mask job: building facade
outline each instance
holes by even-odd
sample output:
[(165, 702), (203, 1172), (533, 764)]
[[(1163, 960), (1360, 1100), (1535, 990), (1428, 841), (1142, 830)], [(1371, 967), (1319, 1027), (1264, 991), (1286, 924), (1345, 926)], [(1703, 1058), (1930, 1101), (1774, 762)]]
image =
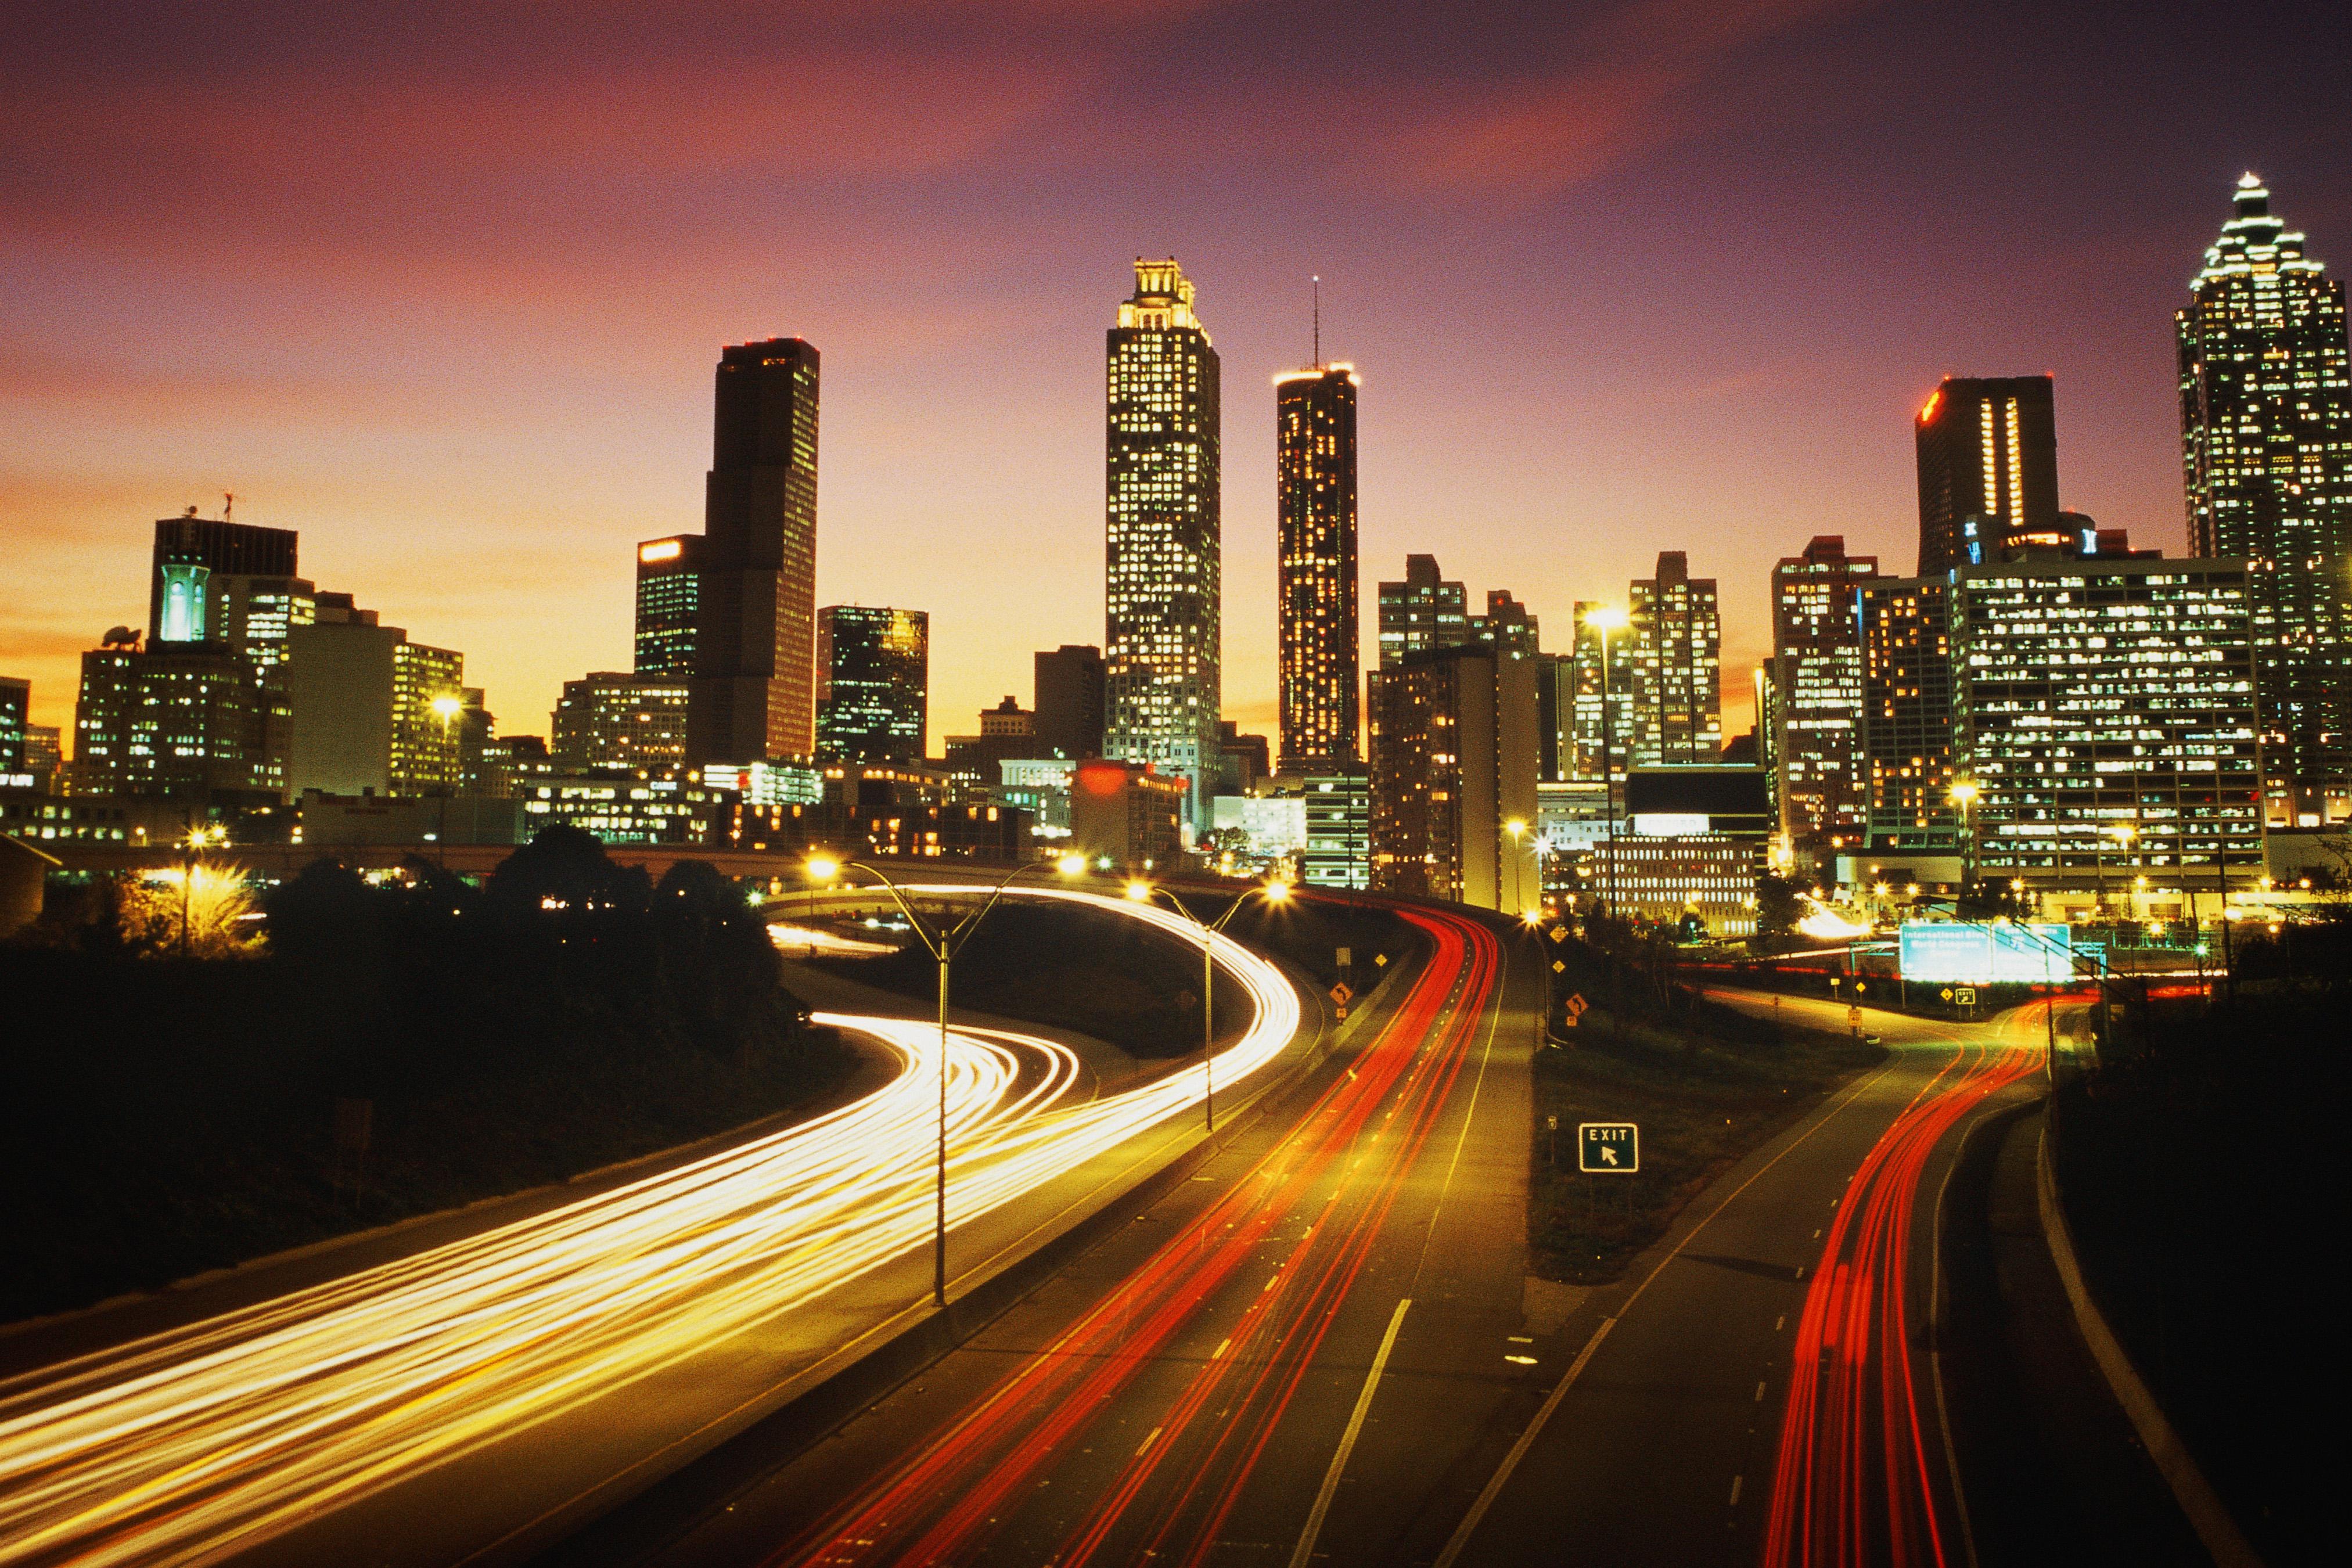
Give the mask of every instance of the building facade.
[(182, 517), (155, 521), (151, 570), (151, 600), (147, 630), (150, 642), (236, 642), (216, 603), (226, 593), (227, 584), (216, 581), (234, 577), (286, 580), (296, 578), (299, 538), (297, 531), (199, 518), (192, 506)]
[(928, 614), (920, 611), (853, 605), (825, 606), (818, 616), (818, 746), (821, 754), (866, 761), (919, 762), (926, 756), (928, 716)]
[(2323, 826), (2352, 814), (2352, 381), (2344, 284), (2305, 253), (2305, 238), (2269, 213), (2269, 192), (2250, 174), (2238, 184), (2234, 211), (2190, 285), (2191, 302), (2177, 313), (2184, 468), (2191, 552), (2200, 557), (2244, 558), (2252, 567), (2252, 624), (2269, 770), (2267, 816), (2273, 826)]
[(1958, 820), (1949, 799), (1953, 771), (1953, 699), (1948, 576), (1869, 579), (1855, 585), (1865, 686), (1863, 738), (1865, 757), (1868, 848), (1883, 852), (1951, 852), (1958, 847)]
[(1278, 770), (1286, 774), (1344, 767), (1359, 757), (1360, 714), (1357, 438), (1358, 380), (1349, 365), (1332, 363), (1276, 377), (1279, 718)]
[(1973, 786), (1974, 800), (1962, 803), (1964, 879), (2046, 889), (2121, 889), (2140, 876), (2165, 889), (2249, 885), (2263, 871), (2251, 576), (2243, 561), (2032, 558), (1956, 573), (1949, 594), (1957, 777)]
[(1654, 578), (1630, 584), (1630, 623), (1622, 634), (1627, 644), (1627, 682), (1612, 691), (1613, 704), (1623, 713), (1624, 748), (1617, 756), (1616, 767), (1708, 764), (1717, 761), (1723, 745), (1720, 695), (1720, 616), (1717, 581), (1690, 578), (1686, 555), (1679, 551), (1660, 553)]
[(29, 777), (27, 760), (27, 730), (29, 726), (30, 682), (21, 678), (0, 677), (0, 774), (13, 779)]
[(1370, 884), (1376, 889), (1517, 911), (1539, 907), (1537, 705), (1533, 661), (1479, 644), (1412, 654), (1372, 679), (1370, 785)]
[(1149, 764), (1109, 759), (1096, 759), (1079, 763), (1073, 771), (1070, 790), (1070, 845), (1090, 860), (1116, 868), (1148, 869), (1177, 867), (1182, 855), (1181, 822), (1191, 785), (1184, 779), (1161, 775)]
[(1966, 565), (1998, 560), (2013, 542), (2055, 543), (2060, 527), (2053, 384), (2048, 375), (2008, 378), (1945, 377), (1915, 420), (1920, 526), (1919, 575), (1927, 576)]
[(1040, 650), (1034, 655), (1034, 713), (1037, 742), (1042, 753), (1076, 760), (1103, 754), (1107, 695), (1101, 650), (1090, 645), (1064, 645), (1053, 650)]
[(466, 706), (462, 654), (409, 641), (404, 628), (383, 626), (376, 612), (358, 607), (348, 594), (321, 594), (311, 623), (289, 629), (285, 664), (279, 668), (289, 716), (285, 787), (295, 795), (312, 789), (330, 795), (452, 794), (464, 784), (463, 727)]
[(1433, 555), (1407, 555), (1405, 578), (1380, 583), (1377, 593), (1379, 668), (1391, 668), (1412, 654), (1460, 646), (1470, 639), (1466, 595), (1461, 582), (1444, 580)]
[(815, 567), (820, 355), (800, 339), (776, 339), (726, 347), (717, 369), (713, 464), (707, 481), (706, 522), (696, 588), (698, 605), (687, 751), (691, 763), (808, 757), (815, 746)]
[(1189, 781), (1188, 815), (1205, 824), (1214, 786), (1215, 725), (1221, 710), (1220, 391), (1218, 357), (1194, 310), (1195, 288), (1174, 260), (1137, 261), (1135, 290), (1107, 333), (1106, 752)]
[(691, 687), (685, 679), (643, 677), (631, 673), (598, 672), (564, 683), (559, 704), (551, 716), (550, 753), (557, 769), (620, 771), (640, 778), (683, 768)]
[(685, 680), (695, 673), (700, 614), (702, 536), (678, 535), (642, 542), (637, 546), (632, 667), (637, 675)]
[(1778, 826), (1794, 846), (1835, 851), (1860, 844), (1867, 833), (1869, 799), (1868, 752), (1864, 743), (1865, 680), (1858, 587), (1877, 576), (1876, 558), (1848, 556), (1842, 535), (1814, 537), (1801, 554), (1780, 561), (1773, 573), (1774, 657), (1767, 667), (1759, 710), (1759, 762), (1770, 763)]
[(284, 799), (286, 700), (258, 666), (218, 643), (184, 643), (149, 647), (110, 647), (84, 653), (77, 710), (73, 783), (77, 794), (173, 800), (194, 805), (251, 805)]

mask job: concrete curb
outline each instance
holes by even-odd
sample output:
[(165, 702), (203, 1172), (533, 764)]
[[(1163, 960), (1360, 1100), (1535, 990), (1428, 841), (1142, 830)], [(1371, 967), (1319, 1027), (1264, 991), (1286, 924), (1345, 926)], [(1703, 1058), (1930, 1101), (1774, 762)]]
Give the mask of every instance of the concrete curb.
[(2038, 1206), (2044, 1238), (2073, 1310), (2077, 1327), (2099, 1370), (2203, 1546), (2221, 1568), (2263, 1568), (2263, 1561), (2245, 1539), (2156, 1401), (2095, 1303), (2084, 1276), (2060, 1203), (2046, 1125), (2037, 1141)]

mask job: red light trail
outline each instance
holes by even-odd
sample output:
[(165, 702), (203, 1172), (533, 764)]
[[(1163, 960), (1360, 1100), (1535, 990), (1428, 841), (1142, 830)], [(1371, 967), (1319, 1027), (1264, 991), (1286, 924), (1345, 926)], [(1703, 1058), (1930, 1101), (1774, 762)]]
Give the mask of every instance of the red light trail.
[(1763, 1552), (1765, 1568), (1848, 1568), (1861, 1564), (1946, 1564), (1957, 1554), (1942, 1521), (1923, 1431), (1919, 1376), (1913, 1356), (1906, 1268), (1914, 1249), (1913, 1223), (1928, 1160), (1943, 1138), (1983, 1100), (2041, 1068), (2042, 1051), (2027, 1045), (1964, 1047), (1924, 1088), (1870, 1150), (1841, 1199), (1812, 1274), (1798, 1325)]
[[(1047, 1559), (1058, 1568), (1144, 1558), (1192, 1566), (1204, 1563), (1372, 1251), (1391, 1208), (1441, 1115), (1499, 981), (1501, 946), (1486, 928), (1459, 918), (1399, 910), (1431, 938), (1434, 954), (1377, 1041), (1302, 1116), (1296, 1131), (1234, 1189), (1173, 1237), (1047, 1348), (1008, 1374), (922, 1450), (772, 1560), (780, 1563), (860, 1564), (966, 1561), (1076, 1442), (1101, 1440), (1094, 1424), (1149, 1366), (1167, 1367), (1175, 1337), (1234, 1314), (1223, 1342), (1191, 1372), (1145, 1438)], [(1263, 1283), (1254, 1288), (1270, 1246), (1282, 1249)]]

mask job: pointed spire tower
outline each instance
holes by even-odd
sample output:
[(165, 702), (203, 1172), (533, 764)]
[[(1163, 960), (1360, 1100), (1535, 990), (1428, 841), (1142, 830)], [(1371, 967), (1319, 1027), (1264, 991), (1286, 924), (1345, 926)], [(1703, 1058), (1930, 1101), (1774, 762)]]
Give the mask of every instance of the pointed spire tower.
[(1325, 363), (1320, 352), (1319, 276), (1312, 279), (1312, 366), (1276, 376), (1278, 548), (1279, 773), (1306, 774), (1353, 768), (1360, 756), (1357, 485), (1357, 378), (1351, 365)]
[(2191, 548), (2199, 556), (2246, 558), (2255, 565), (2256, 679), (2265, 733), (2265, 812), (2273, 826), (2339, 825), (2352, 810), (2352, 353), (2347, 353), (2346, 287), (2306, 254), (2305, 238), (2271, 213), (2271, 192), (2250, 172), (2233, 191), (2233, 212), (2190, 284), (2191, 300), (2177, 315), (2187, 511)]

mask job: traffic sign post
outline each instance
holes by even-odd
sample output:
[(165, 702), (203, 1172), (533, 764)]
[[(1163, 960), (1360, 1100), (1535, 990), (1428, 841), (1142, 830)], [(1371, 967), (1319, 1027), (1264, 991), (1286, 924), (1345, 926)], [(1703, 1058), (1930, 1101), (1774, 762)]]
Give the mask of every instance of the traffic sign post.
[(1335, 983), (1328, 993), (1335, 1005), (1336, 1016), (1343, 1021), (1348, 1016), (1348, 1005), (1354, 994), (1352, 988), (1344, 980)]

